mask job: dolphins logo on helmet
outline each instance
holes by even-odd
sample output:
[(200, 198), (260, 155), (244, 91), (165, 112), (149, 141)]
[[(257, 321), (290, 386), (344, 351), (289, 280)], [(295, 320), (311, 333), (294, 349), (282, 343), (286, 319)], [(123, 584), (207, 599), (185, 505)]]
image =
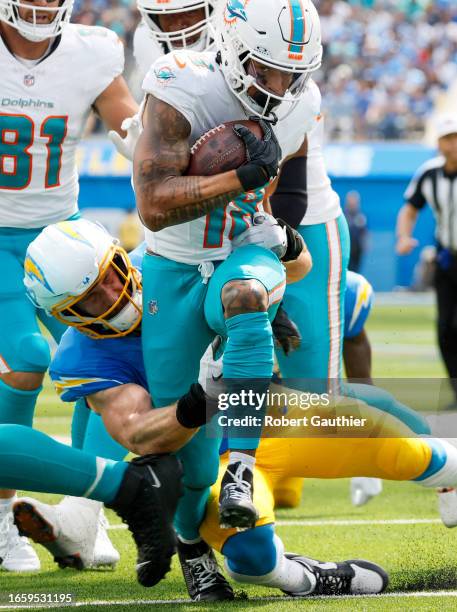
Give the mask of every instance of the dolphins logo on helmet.
[(225, 10), (224, 16), (224, 20), (228, 23), (232, 23), (238, 18), (242, 19), (243, 21), (247, 22), (247, 17), (245, 9), (245, 5), (250, 0), (228, 0)]

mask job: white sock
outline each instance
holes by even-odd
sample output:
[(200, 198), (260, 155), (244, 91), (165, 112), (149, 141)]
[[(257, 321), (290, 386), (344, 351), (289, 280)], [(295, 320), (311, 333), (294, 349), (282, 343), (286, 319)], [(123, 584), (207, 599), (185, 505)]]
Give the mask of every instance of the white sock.
[(239, 451), (230, 451), (229, 456), (229, 466), (235, 463), (240, 462), (247, 467), (253, 472), (255, 464), (256, 459), (255, 457)]
[(81, 497), (69, 496), (65, 496), (63, 500), (59, 503), (66, 505), (68, 504), (73, 505), (83, 506), (90, 509), (94, 512), (99, 513), (103, 507), (103, 503), (99, 501)]
[(261, 576), (244, 575), (233, 572), (225, 561), (227, 573), (235, 580), (239, 582), (255, 584), (279, 589), (290, 592), (299, 592), (304, 594), (308, 594), (314, 591), (316, 584), (316, 579), (313, 573), (309, 571), (296, 561), (288, 559), (284, 556), (284, 547), (280, 538), (276, 534), (273, 541), (276, 549), (277, 559), (276, 564), (272, 571), (265, 575)]
[(0, 514), (4, 514), (8, 513), (12, 511), (12, 506), (17, 500), (17, 496), (15, 493), (14, 496), (10, 498), (4, 499), (0, 499)]
[(273, 571), (267, 585), (271, 587), (276, 587), (289, 592), (300, 592), (304, 594), (308, 594), (313, 592), (316, 585), (316, 579), (313, 573), (309, 571), (296, 561), (287, 558), (283, 555), (280, 561)]
[(450, 440), (440, 439), (436, 441), (445, 448), (446, 460), (442, 468), (432, 475), (423, 480), (417, 481), (419, 485), (430, 488), (442, 488), (457, 487), (457, 450), (454, 439)]

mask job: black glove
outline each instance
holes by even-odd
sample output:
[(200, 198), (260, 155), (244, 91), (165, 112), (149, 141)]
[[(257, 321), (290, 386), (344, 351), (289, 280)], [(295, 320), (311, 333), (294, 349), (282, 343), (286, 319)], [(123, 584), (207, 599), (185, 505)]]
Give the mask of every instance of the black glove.
[(218, 402), (208, 397), (202, 387), (199, 383), (192, 384), (188, 392), (177, 401), (176, 417), (181, 426), (185, 428), (192, 429), (201, 427), (210, 421), (212, 417), (218, 412)]
[(272, 324), (272, 327), (276, 345), (282, 348), (286, 356), (292, 351), (298, 349), (301, 343), (301, 335), (295, 323), (291, 320), (281, 304), (280, 304), (275, 318)]
[(280, 146), (272, 129), (269, 124), (261, 120), (259, 122), (263, 130), (264, 136), (262, 140), (257, 139), (255, 135), (247, 128), (240, 124), (234, 126), (234, 131), (243, 141), (246, 147), (247, 162), (235, 171), (245, 191), (250, 191), (264, 186), (267, 182), (278, 174), (279, 165), (282, 155)]
[(280, 218), (276, 218), (277, 222), (281, 227), (285, 229), (287, 236), (287, 247), (285, 255), (280, 259), (285, 262), (296, 260), (298, 258), (305, 246), (304, 240), (300, 234), (286, 222)]

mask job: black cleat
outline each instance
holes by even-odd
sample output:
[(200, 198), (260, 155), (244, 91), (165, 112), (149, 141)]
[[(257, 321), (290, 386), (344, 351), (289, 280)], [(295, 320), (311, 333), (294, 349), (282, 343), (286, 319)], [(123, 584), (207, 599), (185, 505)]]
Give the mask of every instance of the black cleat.
[(253, 503), (253, 473), (251, 469), (241, 462), (237, 462), (228, 466), (222, 480), (219, 501), (220, 526), (224, 529), (234, 528), (243, 529), (253, 528), (258, 518), (258, 513)]
[(286, 557), (299, 563), (315, 576), (316, 582), (315, 588), (311, 591), (295, 592), (283, 592), (290, 596), (297, 597), (324, 595), (348, 595), (379, 594), (385, 590), (389, 582), (388, 574), (379, 566), (371, 562), (363, 560), (350, 560), (338, 563), (319, 561), (292, 553), (285, 553)]
[(136, 567), (138, 582), (145, 587), (151, 587), (158, 583), (170, 569), (172, 557), (175, 551), (176, 539), (173, 527), (173, 520), (179, 498), (182, 493), (181, 479), (182, 469), (179, 461), (174, 455), (147, 455), (133, 460), (127, 469), (117, 495), (113, 502), (107, 506), (116, 511), (131, 531), (137, 547), (138, 555)]
[(216, 558), (212, 549), (203, 541), (193, 544), (185, 544), (178, 540), (178, 553), (181, 566), (186, 585), (190, 598), (194, 601), (204, 601), (211, 602), (215, 601), (234, 600), (234, 594), (230, 585), (220, 571)]

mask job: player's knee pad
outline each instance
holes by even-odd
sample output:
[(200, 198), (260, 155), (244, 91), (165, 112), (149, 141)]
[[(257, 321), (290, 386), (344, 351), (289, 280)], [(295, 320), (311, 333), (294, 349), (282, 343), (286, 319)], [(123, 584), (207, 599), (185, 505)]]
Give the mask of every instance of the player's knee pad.
[(291, 477), (280, 481), (274, 490), (275, 507), (284, 508), (296, 508), (300, 504), (304, 479), (302, 478)]
[(18, 338), (17, 353), (14, 370), (18, 371), (33, 372), (45, 372), (49, 367), (51, 356), (49, 345), (46, 339), (39, 333), (31, 333)]
[[(227, 540), (223, 547), (222, 552), (225, 557), (227, 571), (231, 577), (240, 582), (251, 582), (250, 577), (264, 576), (270, 573), (276, 566), (278, 555), (278, 546), (279, 538), (276, 538), (273, 525), (265, 525), (259, 527), (238, 533)], [(281, 544), (281, 554), (283, 552)]]
[(431, 453), (430, 449), (425, 440), (414, 438), (386, 438), (380, 447), (375, 461), (385, 474), (385, 478), (395, 480), (412, 480), (425, 471), (430, 463)]

